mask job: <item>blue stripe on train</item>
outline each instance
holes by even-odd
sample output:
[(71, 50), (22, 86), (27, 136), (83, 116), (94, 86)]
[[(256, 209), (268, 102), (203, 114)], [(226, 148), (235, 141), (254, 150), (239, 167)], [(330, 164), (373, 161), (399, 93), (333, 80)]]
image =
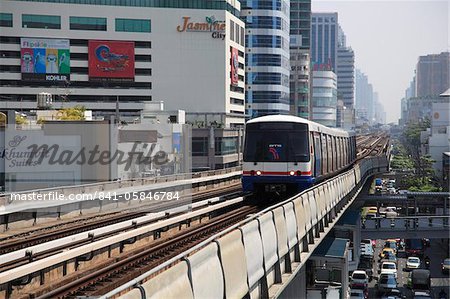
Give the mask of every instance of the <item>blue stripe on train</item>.
[(279, 183), (292, 184), (297, 185), (298, 191), (301, 191), (307, 189), (313, 185), (315, 181), (315, 178), (311, 176), (242, 176), (242, 183), (243, 191), (254, 192), (254, 184), (268, 184)]

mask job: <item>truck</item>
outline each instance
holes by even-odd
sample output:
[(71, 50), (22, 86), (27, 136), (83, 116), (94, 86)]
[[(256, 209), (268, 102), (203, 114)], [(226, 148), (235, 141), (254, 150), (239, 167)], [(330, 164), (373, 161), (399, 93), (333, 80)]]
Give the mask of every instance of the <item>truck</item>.
[(382, 184), (382, 179), (380, 178), (376, 178), (375, 181), (375, 186), (380, 186), (381, 188)]
[(406, 239), (405, 242), (405, 250), (408, 257), (410, 256), (414, 256), (423, 257), (424, 253), (424, 248), (422, 239)]
[(430, 271), (431, 270), (421, 269), (414, 269), (411, 274), (411, 287), (413, 291), (429, 291), (431, 286)]

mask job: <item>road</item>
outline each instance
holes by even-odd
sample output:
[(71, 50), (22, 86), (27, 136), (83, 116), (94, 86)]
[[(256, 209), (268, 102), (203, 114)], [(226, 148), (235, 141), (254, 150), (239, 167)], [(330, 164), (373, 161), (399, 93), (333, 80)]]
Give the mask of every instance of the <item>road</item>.
[[(430, 243), (432, 245), (425, 250), (425, 256), (429, 256), (431, 260), (430, 266), (431, 276), (432, 293), (434, 294), (434, 298), (439, 298), (438, 295), (443, 287), (448, 294), (450, 294), (450, 277), (441, 273), (441, 263), (443, 259), (449, 257), (448, 246), (449, 239), (445, 239), (443, 243), (440, 239), (432, 239)], [(404, 251), (399, 251), (397, 255), (398, 263), (397, 277), (398, 289), (408, 298), (412, 298), (412, 294), (411, 290), (407, 288), (407, 278), (410, 271), (405, 271), (406, 265), (406, 255)], [(378, 256), (384, 245), (385, 240), (377, 240), (374, 255), (375, 253), (374, 273), (375, 279), (369, 283), (369, 298), (380, 298), (377, 294), (376, 289), (377, 291), (376, 284), (378, 279), (379, 261)]]

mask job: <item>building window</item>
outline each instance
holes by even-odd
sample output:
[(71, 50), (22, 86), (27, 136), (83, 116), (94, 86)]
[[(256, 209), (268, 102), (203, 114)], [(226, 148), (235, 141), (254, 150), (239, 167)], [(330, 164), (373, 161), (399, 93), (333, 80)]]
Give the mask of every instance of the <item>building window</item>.
[(224, 155), (237, 153), (237, 149), (238, 139), (237, 137), (219, 137), (215, 138), (215, 155)]
[(102, 31), (106, 31), (107, 29), (107, 20), (106, 18), (84, 17), (75, 17), (71, 16), (70, 19), (70, 30), (83, 30)]
[(0, 27), (13, 27), (13, 15), (10, 13), (0, 13)]
[(53, 29), (61, 29), (61, 17), (59, 16), (47, 15), (37, 15), (23, 14), (22, 17), (22, 27), (25, 28), (32, 28)]
[(243, 106), (244, 105), (244, 101), (243, 99), (231, 98), (230, 99), (230, 103), (232, 104), (239, 105)]
[(117, 19), (115, 20), (116, 32), (151, 32), (151, 20), (145, 19)]
[(234, 31), (235, 27), (235, 23), (231, 20), (230, 21), (230, 39), (234, 41), (235, 35)]
[(192, 140), (192, 156), (207, 156), (208, 154), (208, 137), (193, 137)]

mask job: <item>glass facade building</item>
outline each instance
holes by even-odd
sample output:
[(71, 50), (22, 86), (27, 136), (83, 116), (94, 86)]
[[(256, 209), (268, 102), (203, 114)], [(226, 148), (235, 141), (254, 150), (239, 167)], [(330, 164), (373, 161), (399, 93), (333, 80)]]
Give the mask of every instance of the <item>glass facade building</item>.
[(245, 45), (246, 43), (246, 114), (248, 118), (252, 118), (264, 115), (273, 114), (285, 114), (289, 113), (289, 76), (290, 72), (289, 55), (289, 1), (283, 0), (273, 0), (269, 1), (255, 0), (245, 0), (241, 2), (241, 18), (246, 24)]
[(310, 57), (311, 13), (311, 0), (290, 0), (290, 63), (291, 67), (290, 80), (290, 114), (302, 117), (308, 119), (310, 116)]
[(338, 21), (338, 13), (312, 13), (311, 34), (311, 60), (313, 64), (313, 70), (318, 70), (322, 71), (329, 70), (336, 72), (336, 66), (338, 42), (338, 32), (339, 28)]

